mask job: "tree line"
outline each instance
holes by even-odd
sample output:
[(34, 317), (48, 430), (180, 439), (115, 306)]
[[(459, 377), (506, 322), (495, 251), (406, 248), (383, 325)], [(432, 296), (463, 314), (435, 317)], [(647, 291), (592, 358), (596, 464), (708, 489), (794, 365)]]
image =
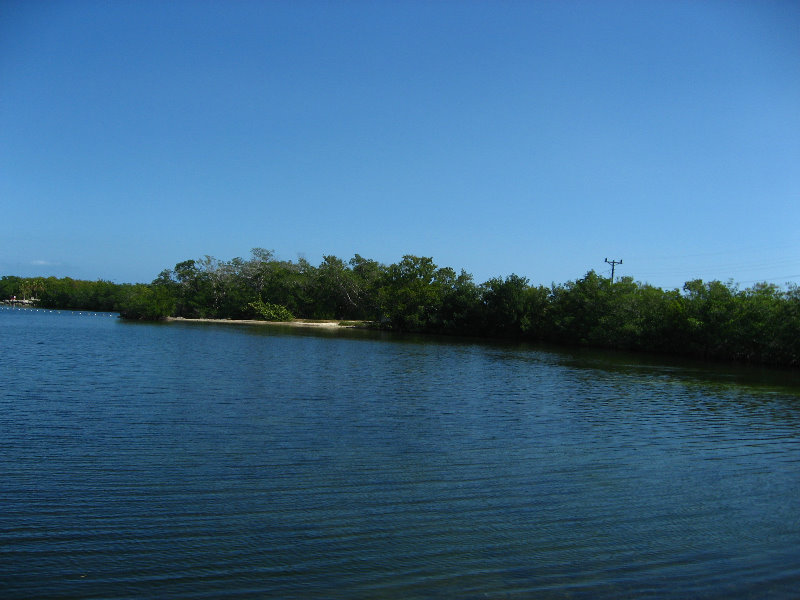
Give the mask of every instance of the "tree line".
[(33, 300), (37, 306), (55, 309), (105, 311), (114, 312), (118, 311), (122, 303), (134, 286), (130, 284), (118, 284), (103, 280), (94, 281), (76, 280), (71, 278), (41, 277), (26, 278), (15, 276), (3, 276), (0, 280), (0, 300), (5, 301), (15, 297), (19, 300)]
[(431, 258), (408, 255), (390, 266), (356, 255), (348, 261), (326, 255), (317, 267), (302, 258), (295, 262), (276, 259), (272, 251), (256, 248), (249, 259), (218, 260), (212, 257), (185, 261), (161, 272), (151, 284), (116, 284), (105, 281), (90, 282), (68, 279), (3, 277), (0, 281), (1, 297), (29, 295), (38, 298), (41, 307), (117, 311), (125, 318), (157, 320), (164, 317), (285, 320), (293, 317), (369, 321), (375, 326), (398, 331), (509, 338), (620, 349), (657, 352), (796, 367), (800, 366), (800, 287), (791, 284), (786, 290), (767, 282), (743, 289), (729, 282), (692, 280), (681, 289), (665, 290), (624, 277), (613, 282), (591, 270), (582, 278), (562, 284), (533, 286), (524, 276), (496, 277), (478, 285), (467, 271), (437, 266)]

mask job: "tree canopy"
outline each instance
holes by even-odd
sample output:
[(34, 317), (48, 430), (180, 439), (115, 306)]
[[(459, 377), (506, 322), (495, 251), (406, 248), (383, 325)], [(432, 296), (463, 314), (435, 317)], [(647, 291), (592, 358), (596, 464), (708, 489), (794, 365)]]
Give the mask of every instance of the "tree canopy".
[(103, 281), (5, 276), (0, 279), (0, 297), (35, 298), (39, 305), (52, 308), (118, 311), (125, 318), (154, 320), (167, 317), (237, 319), (279, 319), (302, 318), (360, 320), (391, 330), (509, 338), (657, 352), (800, 367), (800, 287), (793, 284), (784, 289), (766, 282), (743, 290), (729, 282), (690, 280), (681, 289), (664, 290), (623, 277), (613, 282), (591, 270), (582, 278), (548, 287), (530, 285), (529, 280), (516, 274), (476, 284), (469, 273), (435, 265), (433, 258), (408, 255), (388, 266), (356, 254), (349, 262), (328, 254), (317, 267), (302, 258), (296, 262), (277, 259), (273, 251), (255, 247), (250, 257), (222, 261), (209, 256), (186, 260), (162, 271), (150, 284), (119, 284)]

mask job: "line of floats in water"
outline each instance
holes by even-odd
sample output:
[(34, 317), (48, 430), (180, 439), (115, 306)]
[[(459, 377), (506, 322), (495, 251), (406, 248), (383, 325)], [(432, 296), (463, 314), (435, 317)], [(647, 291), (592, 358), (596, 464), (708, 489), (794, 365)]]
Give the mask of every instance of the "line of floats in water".
[(39, 312), (44, 313), (67, 314), (72, 314), (78, 316), (116, 317), (119, 313), (107, 312), (94, 312), (86, 311), (51, 309), (36, 308), (19, 306), (0, 305), (0, 310), (11, 311)]

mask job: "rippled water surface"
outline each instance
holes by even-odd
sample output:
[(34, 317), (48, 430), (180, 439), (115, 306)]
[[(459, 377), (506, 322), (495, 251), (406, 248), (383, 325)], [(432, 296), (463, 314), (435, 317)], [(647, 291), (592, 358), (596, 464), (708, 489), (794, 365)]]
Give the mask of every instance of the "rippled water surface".
[(104, 315), (0, 309), (1, 368), (0, 419), (0, 598), (797, 598), (800, 594), (800, 388), (795, 374), (589, 353), (566, 353), (525, 346), (414, 338), (393, 338), (370, 332), (335, 332), (203, 324), (132, 324)]

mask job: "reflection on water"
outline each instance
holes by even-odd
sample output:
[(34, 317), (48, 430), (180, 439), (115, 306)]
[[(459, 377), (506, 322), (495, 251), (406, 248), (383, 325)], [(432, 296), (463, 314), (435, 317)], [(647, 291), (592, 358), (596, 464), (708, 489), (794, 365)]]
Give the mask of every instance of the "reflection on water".
[(328, 331), (198, 324), (132, 324), (110, 319), (0, 311), (0, 328), (6, 348), (0, 397), (0, 467), (4, 475), (0, 529), (0, 591), (4, 598), (215, 597), (333, 598), (648, 598), (789, 598), (800, 588), (800, 398), (793, 374), (584, 351), (567, 352), (521, 345), (396, 336), (366, 331)]

